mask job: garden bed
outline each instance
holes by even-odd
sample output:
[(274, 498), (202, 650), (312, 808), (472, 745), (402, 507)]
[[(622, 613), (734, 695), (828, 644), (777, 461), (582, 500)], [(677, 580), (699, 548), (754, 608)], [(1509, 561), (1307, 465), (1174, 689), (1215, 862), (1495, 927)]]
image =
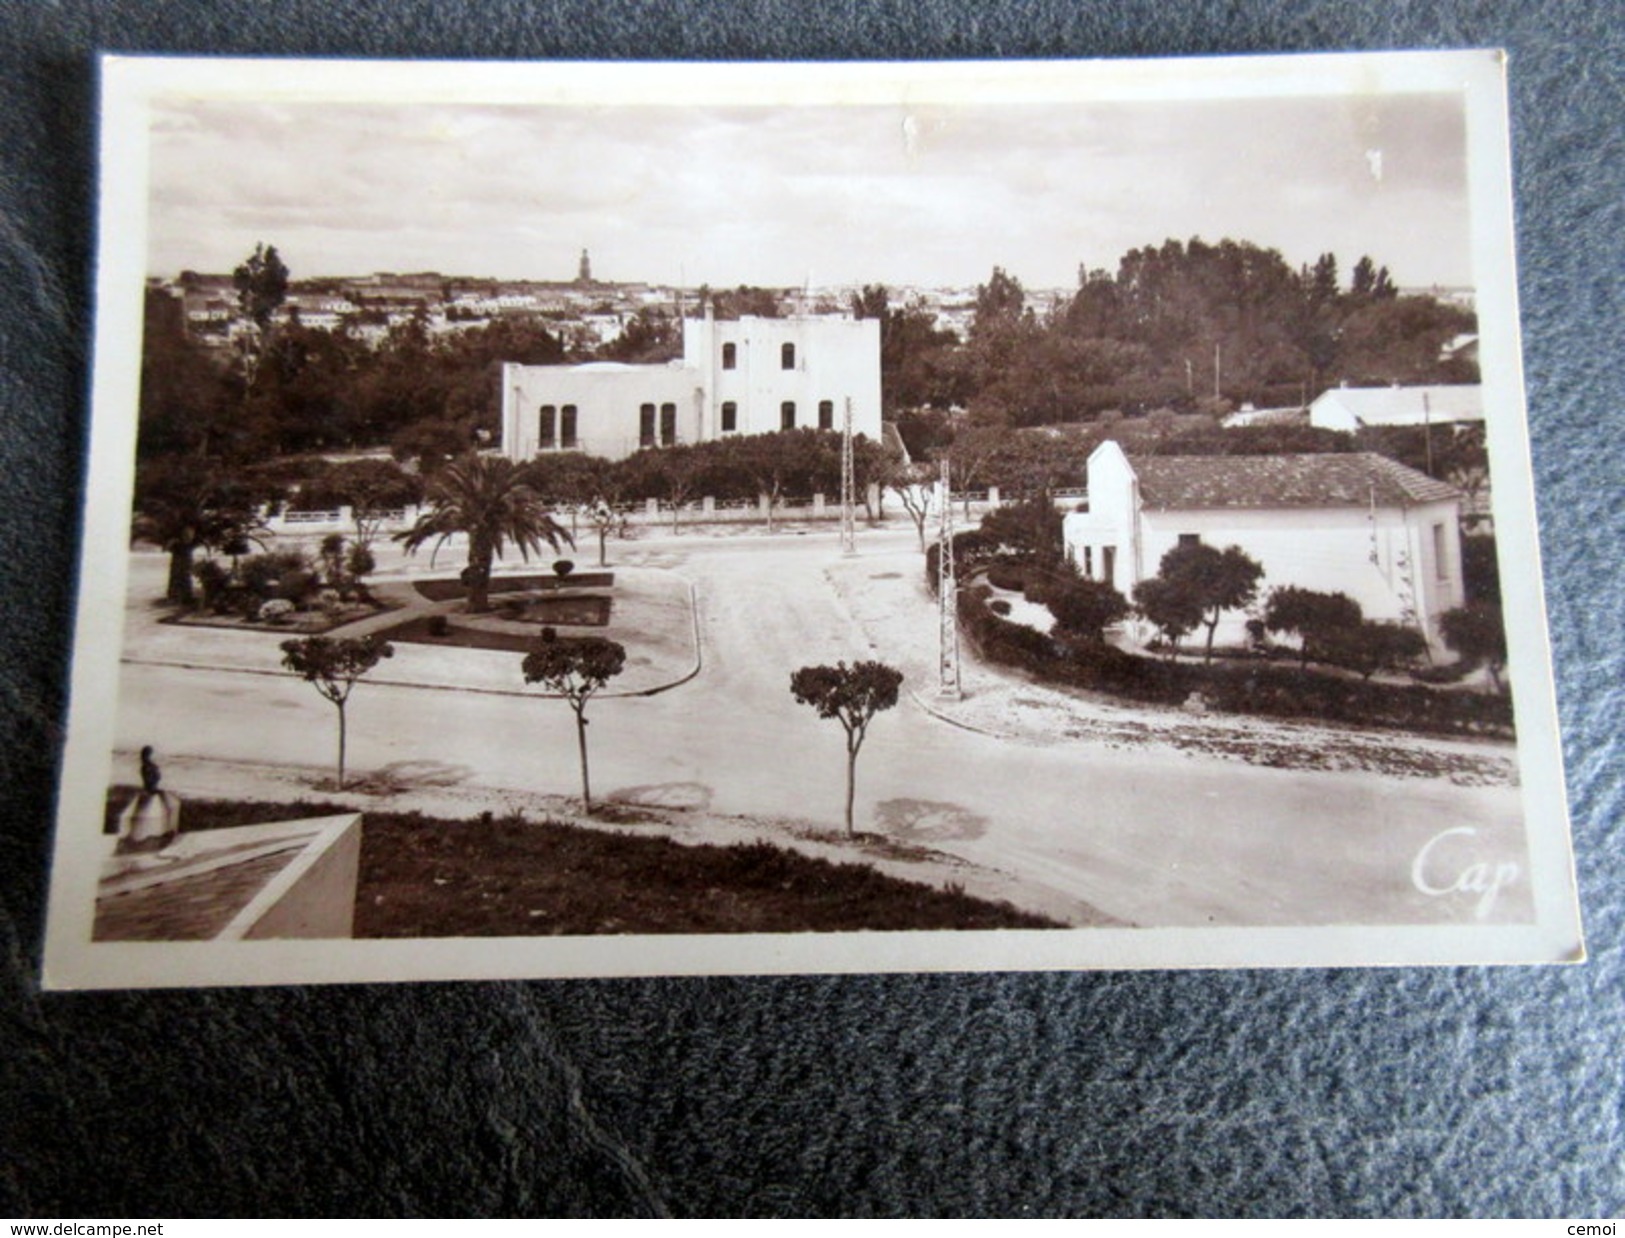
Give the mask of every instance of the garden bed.
[(608, 624), (612, 609), (612, 598), (601, 595), (581, 595), (532, 598), (509, 598), (498, 607), (499, 616), (502, 620), (541, 626), (603, 627)]
[[(614, 572), (577, 572), (561, 578), (554, 574), (534, 574), (514, 576), (493, 576), (489, 585), (489, 594), (567, 589), (610, 588), (614, 586)], [(468, 587), (457, 578), (414, 581), (414, 587), (420, 595), (434, 602), (460, 600), (468, 597)]]
[[(434, 621), (441, 616), (418, 616), (376, 633), (381, 639), (398, 643), (527, 654), (535, 645), (540, 630), (508, 631), (488, 626), (469, 626), (453, 621), (438, 635)], [(500, 617), (487, 615), (484, 619), (502, 621)], [(562, 635), (557, 639), (567, 642), (572, 638)]]
[(185, 610), (164, 617), (158, 622), (168, 625), (260, 632), (297, 636), (325, 634), (343, 626), (397, 609), (396, 604), (376, 603), (368, 605), (350, 605), (333, 612), (314, 609), (293, 611), (284, 618), (274, 622), (197, 610)]

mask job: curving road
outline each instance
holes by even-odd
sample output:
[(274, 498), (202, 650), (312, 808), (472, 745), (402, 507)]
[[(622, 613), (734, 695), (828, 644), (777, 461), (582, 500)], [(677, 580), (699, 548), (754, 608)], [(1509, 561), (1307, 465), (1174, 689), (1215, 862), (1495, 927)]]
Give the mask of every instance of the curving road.
[[(1466, 826), (1476, 833), (1452, 836), (1433, 851), (1438, 886), (1470, 862), (1527, 866), (1518, 792), (1368, 774), (1283, 771), (1205, 757), (1128, 753), (1087, 744), (1035, 747), (974, 734), (935, 719), (907, 699), (875, 722), (859, 762), (859, 823), (1007, 872), (1137, 926), (1296, 925), (1473, 922), (1476, 895), (1426, 895), (1412, 883), (1412, 860), (1441, 830)], [(820, 570), (836, 553), (832, 536), (704, 540), (690, 536), (637, 545), (638, 557), (678, 569), (698, 584), (705, 669), (685, 686), (653, 698), (597, 701), (590, 709), (594, 790), (705, 800), (718, 812), (767, 814), (840, 824), (845, 756), (840, 728), (794, 702), (787, 687), (792, 668), (872, 653), (830, 593)], [(558, 702), (362, 684), (350, 704), (350, 764), (355, 771), (424, 758), (462, 767), (475, 785), (568, 794), (577, 786), (572, 715)], [(305, 684), (284, 678), (126, 663), (117, 731), (121, 750), (156, 741), (167, 754), (320, 767), (332, 761), (333, 710)], [(1489, 921), (1523, 921), (1532, 915), (1526, 886), (1514, 881), (1487, 907)], [(881, 534), (863, 546), (890, 548), (898, 535)]]

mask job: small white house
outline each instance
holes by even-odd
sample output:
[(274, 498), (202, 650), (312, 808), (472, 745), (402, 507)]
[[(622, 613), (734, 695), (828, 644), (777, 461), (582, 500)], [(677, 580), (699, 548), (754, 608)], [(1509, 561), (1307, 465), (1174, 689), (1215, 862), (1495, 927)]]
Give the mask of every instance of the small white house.
[(612, 459), (625, 458), (641, 448), (710, 441), (725, 437), (799, 428), (841, 429), (849, 401), (854, 431), (878, 442), (882, 430), (878, 320), (825, 317), (719, 320), (707, 317), (683, 320), (683, 359), (666, 364), (636, 365), (602, 362), (571, 366), (502, 366), (502, 445), (504, 454), (518, 462), (553, 451), (580, 451)]
[[(1088, 459), (1088, 511), (1064, 517), (1066, 552), (1087, 577), (1108, 582), (1129, 598), (1137, 582), (1157, 575), (1163, 554), (1184, 542), (1197, 541), (1222, 549), (1235, 544), (1264, 567), (1260, 599), (1274, 586), (1291, 585), (1323, 592), (1341, 592), (1357, 601), (1369, 620), (1402, 620), (1411, 615), (1432, 649), (1442, 650), (1437, 618), (1465, 601), (1459, 530), (1461, 495), (1455, 488), (1375, 453), (1129, 458), (1115, 441), (1106, 441)], [(1247, 615), (1229, 611), (1222, 618), (1215, 637), (1223, 643), (1243, 640)]]
[(1366, 388), (1346, 387), (1330, 388), (1309, 405), (1309, 422), (1312, 426), (1348, 432), (1353, 432), (1363, 427), (1440, 425), (1469, 422), (1482, 423), (1485, 419), (1483, 388), (1478, 383), (1404, 387), (1399, 386)]

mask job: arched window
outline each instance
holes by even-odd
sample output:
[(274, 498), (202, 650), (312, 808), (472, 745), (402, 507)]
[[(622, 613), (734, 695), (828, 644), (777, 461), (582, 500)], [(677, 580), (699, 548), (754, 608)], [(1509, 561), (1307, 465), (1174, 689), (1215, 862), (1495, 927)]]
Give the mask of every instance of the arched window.
[(640, 447), (652, 447), (656, 445), (656, 406), (650, 403), (640, 405), (640, 418), (639, 441)]
[(567, 450), (578, 448), (577, 406), (573, 404), (562, 405), (561, 414), (561, 446)]
[(722, 368), (726, 370), (732, 370), (736, 368), (737, 362), (737, 347), (735, 343), (727, 342), (722, 345)]
[(824, 400), (818, 403), (818, 427), (822, 430), (830, 430), (834, 428), (834, 406), (832, 401)]
[(537, 441), (538, 449), (550, 449), (556, 446), (556, 411), (555, 406), (549, 404), (540, 406), (538, 418), (538, 437)]
[(781, 370), (792, 370), (796, 368), (796, 348), (794, 342), (785, 342), (781, 347)]
[(781, 429), (788, 430), (795, 428), (796, 420), (796, 404), (792, 401), (786, 401), (781, 404)]
[(734, 432), (737, 428), (737, 404), (731, 400), (721, 404), (721, 432)]
[(676, 405), (672, 403), (663, 403), (660, 408), (660, 441), (663, 446), (673, 445), (676, 441)]

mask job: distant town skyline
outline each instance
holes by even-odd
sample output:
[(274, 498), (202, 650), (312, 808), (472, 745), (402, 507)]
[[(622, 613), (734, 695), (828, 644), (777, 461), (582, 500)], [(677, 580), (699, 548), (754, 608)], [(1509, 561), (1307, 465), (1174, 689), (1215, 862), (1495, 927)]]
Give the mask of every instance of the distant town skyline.
[(750, 107), (648, 106), (580, 107), (250, 103), (167, 99), (154, 104), (150, 146), (148, 272), (229, 271), (258, 243), (275, 244), (296, 278), (427, 271), (472, 278), (569, 282), (585, 247), (598, 280), (659, 284), (973, 287), (999, 265), (1032, 288), (1075, 287), (1079, 265), (1113, 270), (1126, 250), (1172, 239), (1235, 240), (1279, 250), (1294, 267), (1335, 252), (1344, 281), (1359, 256), (1369, 254), (1402, 286), (1473, 286), (1463, 105), (1454, 95), (1373, 95), (1078, 104)]

